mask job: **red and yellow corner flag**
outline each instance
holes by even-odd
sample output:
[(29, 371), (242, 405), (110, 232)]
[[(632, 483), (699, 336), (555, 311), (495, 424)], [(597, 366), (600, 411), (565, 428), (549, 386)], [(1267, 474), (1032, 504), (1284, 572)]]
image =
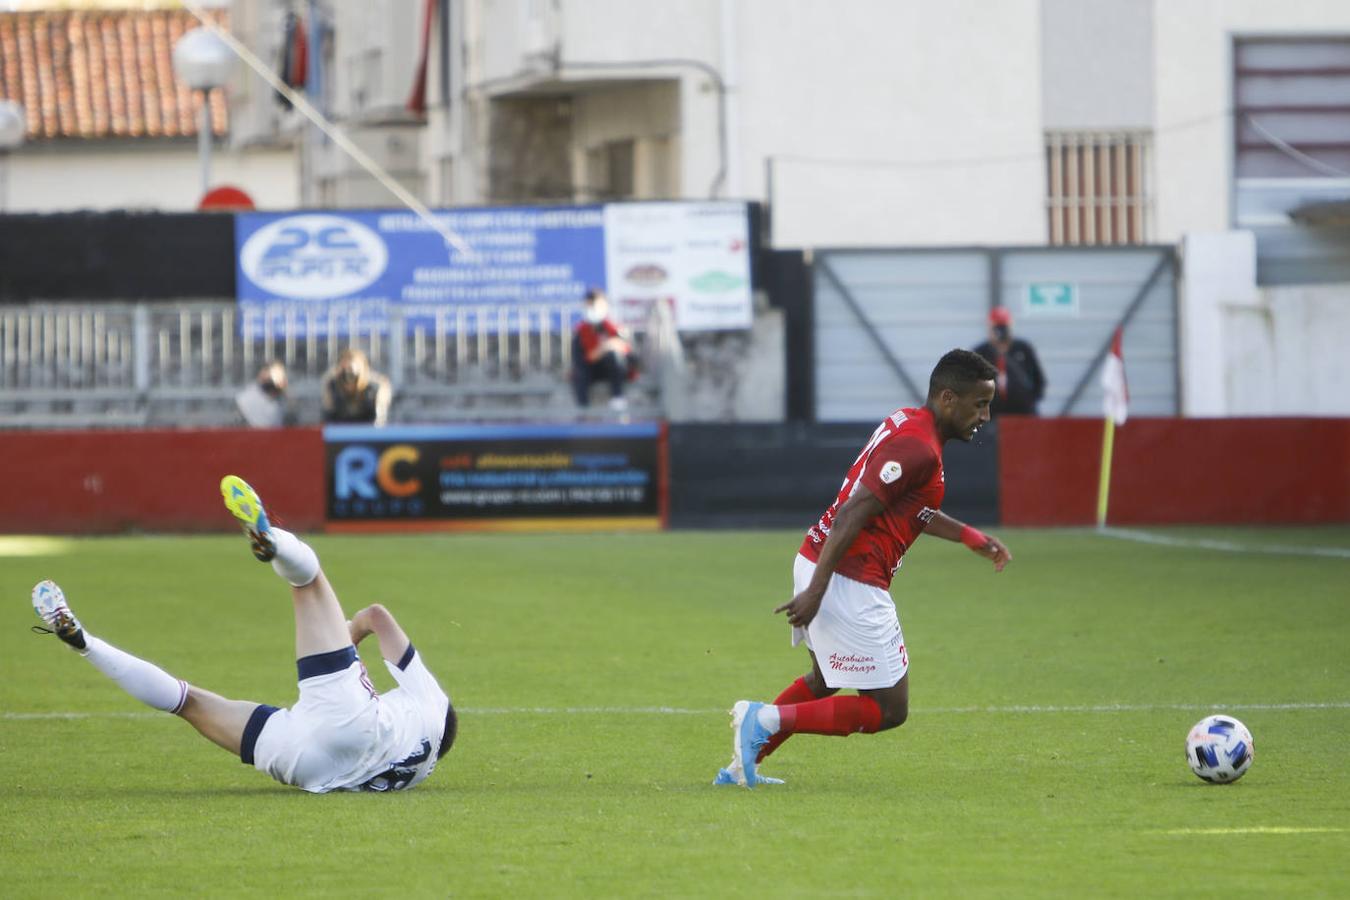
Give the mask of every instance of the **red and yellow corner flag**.
[(1097, 523), (1100, 528), (1106, 524), (1110, 482), (1114, 429), (1118, 425), (1124, 425), (1128, 416), (1128, 391), (1125, 374), (1122, 350), (1123, 328), (1118, 326), (1114, 334), (1110, 350), (1104, 361), (1101, 377), (1105, 422), (1098, 495)]

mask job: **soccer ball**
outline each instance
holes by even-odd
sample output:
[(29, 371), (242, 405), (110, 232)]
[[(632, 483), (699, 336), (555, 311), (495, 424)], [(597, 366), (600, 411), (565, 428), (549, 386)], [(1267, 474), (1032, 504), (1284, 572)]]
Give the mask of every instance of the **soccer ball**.
[(1191, 729), (1186, 739), (1186, 757), (1191, 768), (1199, 778), (1212, 783), (1230, 783), (1242, 777), (1251, 765), (1254, 753), (1252, 736), (1247, 728), (1238, 720), (1230, 716), (1220, 714), (1205, 717)]

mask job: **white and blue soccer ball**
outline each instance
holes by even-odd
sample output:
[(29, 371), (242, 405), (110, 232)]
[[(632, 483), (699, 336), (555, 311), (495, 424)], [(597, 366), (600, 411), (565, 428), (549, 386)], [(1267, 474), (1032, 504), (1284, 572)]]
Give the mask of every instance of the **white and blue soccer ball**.
[(1186, 754), (1189, 765), (1198, 777), (1210, 783), (1230, 783), (1242, 777), (1249, 768), (1253, 759), (1253, 740), (1250, 732), (1243, 723), (1230, 715), (1216, 714), (1204, 718), (1191, 729), (1186, 739)]

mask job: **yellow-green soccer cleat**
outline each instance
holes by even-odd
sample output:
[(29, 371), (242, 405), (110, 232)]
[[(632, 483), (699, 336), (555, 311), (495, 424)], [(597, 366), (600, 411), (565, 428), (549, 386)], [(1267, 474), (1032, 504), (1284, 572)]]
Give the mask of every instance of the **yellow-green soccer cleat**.
[(220, 488), (226, 507), (235, 518), (250, 541), (253, 554), (259, 561), (268, 562), (274, 558), (276, 550), (267, 516), (261, 500), (253, 488), (236, 475), (227, 475), (221, 481)]

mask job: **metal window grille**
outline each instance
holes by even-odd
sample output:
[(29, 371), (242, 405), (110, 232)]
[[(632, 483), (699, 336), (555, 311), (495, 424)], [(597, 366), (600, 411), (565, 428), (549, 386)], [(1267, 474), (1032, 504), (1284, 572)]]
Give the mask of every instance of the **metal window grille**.
[(1340, 35), (1315, 38), (1242, 38), (1235, 40), (1234, 97), (1235, 174), (1240, 179), (1342, 179), (1350, 177), (1350, 39)]
[(1108, 245), (1141, 244), (1150, 242), (1152, 229), (1152, 141), (1150, 133), (1137, 131), (1112, 132), (1047, 132), (1046, 139), (1049, 232), (1051, 245)]

